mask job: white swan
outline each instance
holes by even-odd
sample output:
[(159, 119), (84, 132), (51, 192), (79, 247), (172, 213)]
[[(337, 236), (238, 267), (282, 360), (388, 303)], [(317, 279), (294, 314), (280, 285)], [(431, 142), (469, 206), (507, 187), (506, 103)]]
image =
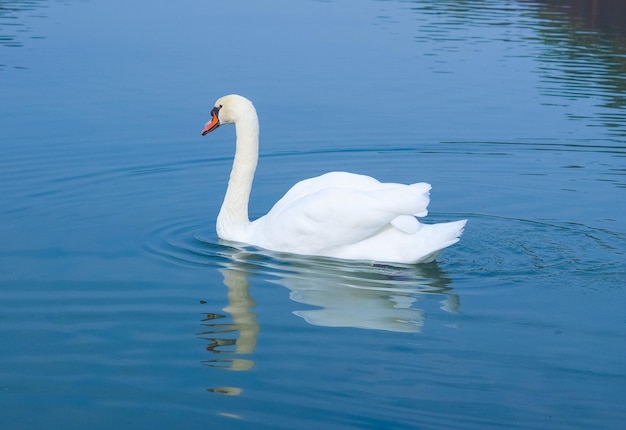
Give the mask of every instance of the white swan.
[(227, 95), (217, 100), (211, 112), (211, 120), (201, 132), (205, 135), (223, 124), (234, 123), (236, 128), (236, 150), (227, 190), (217, 220), (217, 234), (221, 239), (249, 244), (270, 250), (300, 254), (395, 263), (420, 263), (433, 261), (442, 249), (457, 242), (467, 220), (428, 225), (418, 222), (415, 216), (426, 216), (431, 186), (426, 183), (405, 184), (382, 183), (372, 177), (344, 172), (333, 172), (298, 182), (279, 200), (265, 216), (250, 222), (248, 214), (248, 203), (258, 158), (259, 126), (256, 110), (250, 100), (238, 95)]

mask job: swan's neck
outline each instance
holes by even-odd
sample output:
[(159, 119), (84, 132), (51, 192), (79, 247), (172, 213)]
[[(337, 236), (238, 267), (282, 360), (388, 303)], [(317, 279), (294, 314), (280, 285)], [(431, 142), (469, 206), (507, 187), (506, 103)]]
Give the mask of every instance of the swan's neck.
[(244, 236), (250, 224), (248, 212), (249, 199), (258, 159), (259, 129), (258, 119), (255, 113), (251, 111), (250, 115), (236, 123), (236, 150), (227, 190), (217, 220), (217, 231), (219, 238), (236, 241), (245, 241)]

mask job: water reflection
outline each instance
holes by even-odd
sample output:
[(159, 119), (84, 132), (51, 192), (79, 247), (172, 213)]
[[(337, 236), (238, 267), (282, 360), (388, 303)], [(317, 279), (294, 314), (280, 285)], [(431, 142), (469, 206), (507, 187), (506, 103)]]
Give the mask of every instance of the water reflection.
[(572, 111), (569, 115), (571, 119), (576, 120), (581, 118), (599, 120), (609, 131), (613, 131), (622, 136), (626, 134), (626, 4), (622, 1), (587, 1), (583, 2), (556, 0), (540, 0), (535, 3), (542, 5), (536, 9), (537, 26), (536, 30), (544, 48), (538, 58), (540, 62), (539, 73), (544, 83), (541, 91), (547, 95), (571, 101), (593, 98), (599, 99), (594, 113), (578, 112)]
[(313, 325), (329, 327), (346, 327), (404, 332), (419, 332), (424, 324), (424, 311), (416, 307), (421, 295), (428, 294), (439, 294), (442, 299), (441, 309), (452, 312), (458, 311), (460, 301), (449, 286), (451, 282), (436, 264), (428, 265), (401, 267), (362, 264), (350, 265), (335, 260), (290, 258), (288, 269), (272, 282), (283, 286), (290, 290), (290, 297), (293, 301), (315, 307), (311, 309), (298, 310), (293, 313)]
[[(248, 274), (243, 267), (237, 270), (229, 269), (220, 270), (224, 277), (224, 283), (228, 290), (228, 305), (223, 309), (230, 317), (231, 322), (222, 322), (221, 319), (227, 316), (215, 313), (206, 313), (202, 323), (206, 330), (198, 335), (203, 339), (209, 341), (207, 350), (215, 354), (226, 354), (245, 355), (254, 352), (260, 328), (255, 313), (251, 310), (257, 305), (249, 293), (249, 283), (247, 279)], [(226, 368), (230, 370), (249, 370), (253, 365), (253, 361), (239, 358), (235, 359), (228, 359), (215, 359), (209, 360), (203, 363), (215, 367)], [(224, 337), (224, 335), (236, 333), (235, 337)]]
[(259, 261), (259, 254), (243, 251), (232, 255), (232, 263), (223, 271), (225, 283), (232, 278), (231, 271), (244, 273), (251, 261), (257, 260), (255, 264), (260, 264), (267, 280), (287, 288), (293, 301), (313, 307), (292, 312), (312, 325), (330, 327), (345, 327), (403, 332), (420, 332), (424, 321), (424, 312), (415, 306), (421, 296), (434, 293), (442, 298), (441, 309), (452, 312), (458, 311), (460, 301), (449, 286), (451, 281), (436, 263), (416, 266), (394, 266), (366, 263), (357, 263), (325, 258), (296, 256), (288, 254), (273, 254), (271, 258)]
[(539, 103), (564, 107), (568, 119), (574, 121), (589, 121), (589, 126), (604, 127), (610, 135), (626, 136), (626, 2), (619, 0), (588, 1), (560, 0), (521, 0), (517, 3), (496, 1), (446, 0), (436, 2), (417, 0), (408, 3), (418, 25), (414, 39), (424, 47), (424, 58), (434, 58), (432, 69), (436, 73), (450, 73), (450, 65), (454, 61), (466, 62), (468, 55), (480, 50), (479, 46), (499, 44), (492, 52), (502, 51), (500, 62), (515, 57), (526, 57), (538, 78), (537, 90), (546, 98)]
[(603, 32), (610, 36), (615, 36), (622, 39), (622, 43), (626, 42), (626, 3), (622, 0), (522, 0), (544, 5), (548, 9), (553, 10), (566, 15), (570, 18), (572, 25), (590, 30)]
[[(224, 283), (228, 290), (228, 305), (223, 309), (230, 317), (231, 322), (220, 322), (226, 315), (214, 313), (206, 313), (201, 325), (206, 329), (197, 335), (208, 343), (206, 350), (218, 356), (225, 355), (227, 358), (216, 358), (204, 361), (202, 364), (223, 369), (237, 371), (246, 371), (251, 369), (254, 364), (253, 360), (239, 356), (244, 355), (249, 355), (254, 352), (260, 327), (255, 314), (252, 309), (257, 305), (249, 293), (249, 282), (247, 278), (250, 273), (246, 272), (244, 267), (235, 270), (227, 268), (220, 270), (224, 277)], [(208, 391), (220, 394), (231, 395), (238, 395), (242, 392), (240, 387), (223, 387), (209, 388)]]
[[(24, 19), (24, 14), (42, 7), (42, 0), (28, 0), (14, 1), (0, 0), (0, 46), (11, 47), (19, 47), (23, 46), (22, 35), (28, 32), (29, 29)], [(34, 16), (30, 14), (25, 17), (27, 18)]]
[[(248, 370), (254, 366), (254, 361), (248, 357), (254, 353), (260, 328), (254, 308), (256, 304), (249, 291), (250, 277), (262, 272), (266, 280), (283, 286), (290, 290), (290, 297), (293, 301), (311, 306), (304, 310), (299, 310), (292, 312), (312, 325), (330, 327), (346, 327), (403, 332), (420, 332), (425, 320), (425, 312), (416, 306), (422, 296), (434, 294), (441, 298), (440, 308), (447, 312), (459, 312), (459, 298), (449, 286), (451, 281), (435, 263), (426, 265), (400, 267), (365, 264), (347, 264), (339, 260), (297, 257), (282, 254), (274, 258), (246, 251), (235, 251), (220, 270), (227, 290), (228, 304), (223, 310), (225, 314), (207, 312), (202, 321), (203, 331), (197, 336), (208, 342), (206, 349), (217, 357), (202, 362), (207, 366), (237, 371)], [(218, 387), (208, 391), (223, 394), (238, 395), (242, 389), (234, 387)]]

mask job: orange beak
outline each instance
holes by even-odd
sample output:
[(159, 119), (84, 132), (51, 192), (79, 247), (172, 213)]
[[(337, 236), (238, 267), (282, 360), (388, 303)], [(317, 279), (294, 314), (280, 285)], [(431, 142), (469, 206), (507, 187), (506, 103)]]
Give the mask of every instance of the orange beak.
[(207, 123), (205, 127), (202, 131), (203, 136), (219, 127), (220, 125), (219, 119), (218, 116), (219, 111), (219, 107), (214, 107), (211, 112), (211, 120)]

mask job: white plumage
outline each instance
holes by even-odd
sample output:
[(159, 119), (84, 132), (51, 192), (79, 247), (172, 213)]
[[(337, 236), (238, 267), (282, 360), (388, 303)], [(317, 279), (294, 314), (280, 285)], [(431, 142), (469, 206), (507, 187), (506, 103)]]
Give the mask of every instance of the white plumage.
[(265, 216), (250, 222), (248, 215), (248, 202), (258, 159), (259, 125), (255, 108), (248, 99), (237, 95), (228, 95), (217, 100), (210, 121), (203, 130), (203, 135), (215, 130), (220, 124), (234, 123), (236, 127), (236, 150), (227, 190), (217, 221), (217, 234), (222, 239), (250, 244), (269, 250), (339, 258), (402, 263), (419, 263), (433, 261), (442, 249), (457, 242), (467, 220), (435, 224), (421, 224), (415, 216), (426, 217), (431, 186), (426, 183), (404, 184), (382, 183), (372, 177), (344, 172), (332, 172), (298, 182), (279, 200)]

